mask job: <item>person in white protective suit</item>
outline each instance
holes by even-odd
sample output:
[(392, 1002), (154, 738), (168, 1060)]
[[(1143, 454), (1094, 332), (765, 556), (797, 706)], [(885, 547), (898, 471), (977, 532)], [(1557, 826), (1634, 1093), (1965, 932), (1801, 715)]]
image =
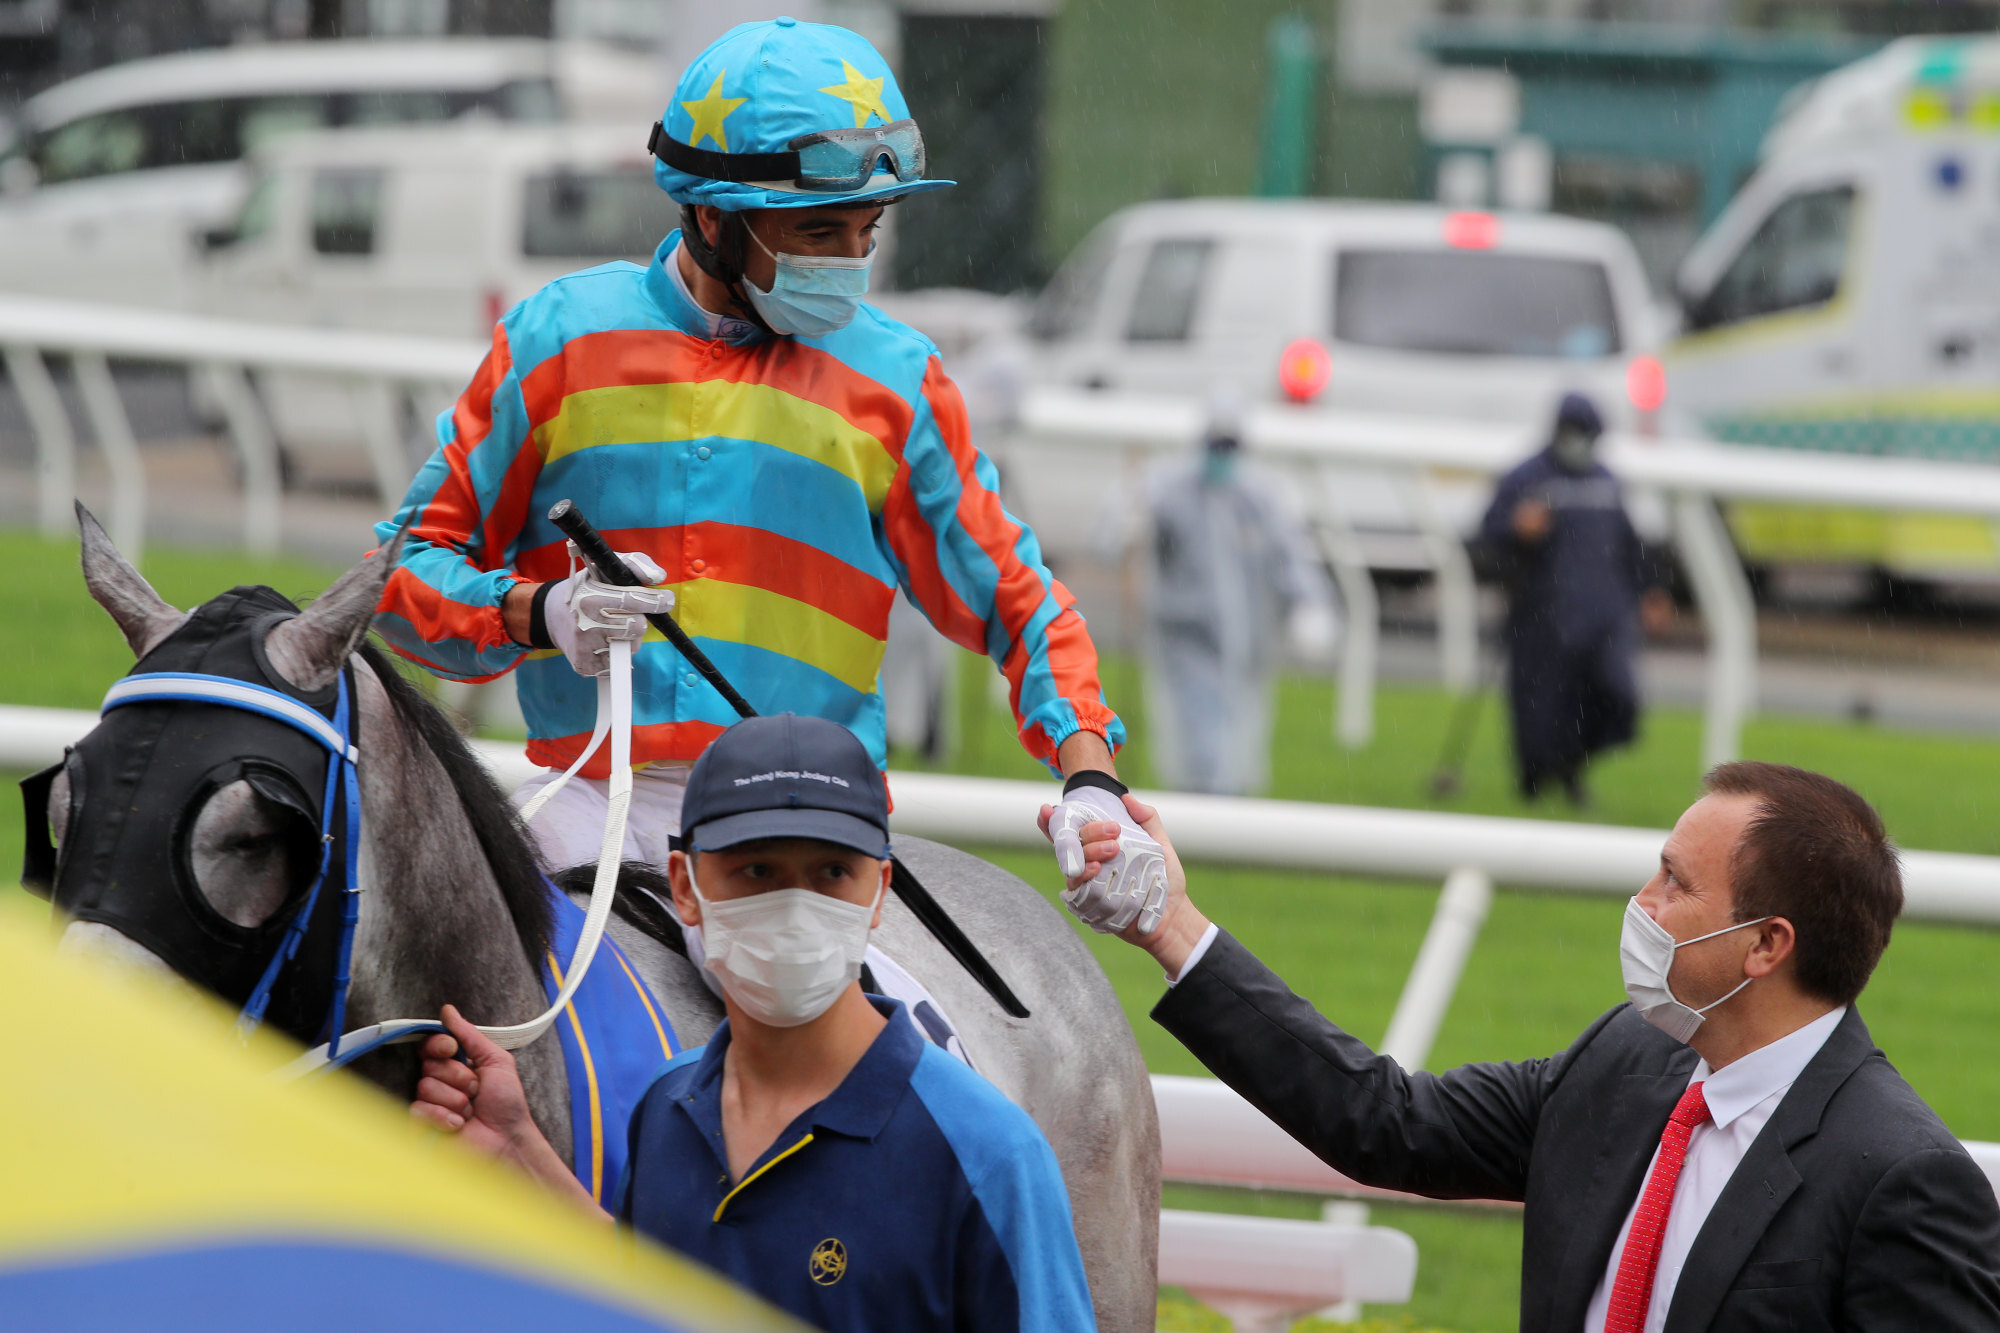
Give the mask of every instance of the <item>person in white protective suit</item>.
[(1242, 466), (1235, 412), (1226, 401), (1215, 406), (1200, 459), (1156, 475), (1150, 497), (1152, 536), (1146, 632), (1146, 676), (1153, 763), (1161, 784), (1180, 790), (1235, 795), (1259, 793), (1269, 781), (1273, 681), (1282, 641), (1303, 659), (1322, 659), (1332, 652), (1341, 629), (1335, 595), (1301, 517), (1272, 480)]

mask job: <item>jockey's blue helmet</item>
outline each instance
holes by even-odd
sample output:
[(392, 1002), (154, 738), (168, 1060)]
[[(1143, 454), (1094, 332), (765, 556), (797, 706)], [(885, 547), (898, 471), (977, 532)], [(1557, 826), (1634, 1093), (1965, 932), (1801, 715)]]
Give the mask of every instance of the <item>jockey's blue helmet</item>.
[(866, 39), (845, 28), (782, 17), (738, 25), (706, 48), (682, 73), (672, 100), (652, 133), (656, 183), (683, 207), (707, 204), (730, 212), (863, 203), (949, 187), (950, 180), (926, 179), (923, 140), (887, 63)]

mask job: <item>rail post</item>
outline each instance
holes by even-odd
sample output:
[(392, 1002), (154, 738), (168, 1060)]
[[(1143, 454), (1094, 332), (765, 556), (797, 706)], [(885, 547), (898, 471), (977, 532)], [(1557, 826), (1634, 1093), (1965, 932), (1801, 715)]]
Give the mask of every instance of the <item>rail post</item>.
[(80, 351), (72, 356), (72, 367), (91, 428), (106, 461), (111, 489), (110, 535), (122, 554), (137, 568), (141, 564), (146, 523), (146, 479), (135, 436), (104, 354)]
[(10, 343), (3, 349), (6, 368), (35, 434), (37, 449), (38, 524), (44, 536), (63, 537), (74, 527), (72, 504), (76, 492), (75, 435), (70, 419), (38, 346)]
[(1746, 576), (1714, 502), (1705, 494), (1681, 490), (1672, 497), (1676, 538), (1708, 634), (1708, 673), (1703, 740), (1703, 770), (1740, 757), (1742, 725), (1755, 710), (1757, 653), (1754, 599)]
[(1490, 909), (1494, 890), (1492, 880), (1483, 870), (1468, 866), (1453, 871), (1446, 879), (1432, 921), (1411, 970), (1380, 1049), (1407, 1070), (1420, 1070), (1427, 1060), (1471, 952)]
[(202, 367), (224, 416), (242, 467), (245, 547), (254, 554), (270, 554), (278, 549), (280, 533), (281, 479), (276, 438), (245, 368), (231, 362), (209, 361)]

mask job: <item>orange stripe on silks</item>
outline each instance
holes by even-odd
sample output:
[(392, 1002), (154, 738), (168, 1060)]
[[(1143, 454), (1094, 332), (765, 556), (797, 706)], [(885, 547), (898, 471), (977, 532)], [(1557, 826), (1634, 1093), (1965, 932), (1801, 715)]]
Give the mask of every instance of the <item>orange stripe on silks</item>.
[(461, 639), (480, 652), (513, 642), (506, 633), (499, 608), (492, 606), (471, 606), (448, 598), (404, 565), (392, 570), (378, 609), (404, 617), (427, 644)]
[(781, 337), (743, 346), (720, 345), (672, 331), (627, 329), (582, 334), (570, 339), (561, 350), (522, 377), (523, 396), (527, 406), (529, 433), (557, 417), (566, 396), (595, 389), (635, 385), (718, 381), (758, 383), (828, 408), (893, 450), (899, 449), (915, 416), (909, 404), (892, 390), (824, 352)]
[[(717, 522), (703, 522), (689, 525), (605, 530), (603, 535), (616, 551), (645, 553), (666, 571), (666, 582), (677, 584), (706, 579), (763, 589), (800, 601), (876, 638), (884, 638), (896, 589), (816, 546), (758, 528)], [(566, 544), (557, 542), (518, 552), (514, 567), (524, 578), (542, 582), (567, 575)]]
[[(580, 1052), (586, 1077), (591, 1133), (591, 1194), (593, 1201), (601, 1202), (603, 1181), (603, 1121), (598, 1082), (590, 1049), (572, 1002), (565, 1005), (564, 1011)], [(545, 955), (558, 990), (565, 984), (561, 967), (553, 953), (549, 952)]]
[(482, 676), (460, 676), (452, 669), (441, 664), (432, 662), (418, 654), (385, 639), (386, 645), (397, 655), (420, 666), (435, 675), (448, 676), (455, 681), (472, 684), (488, 683), (499, 679), (505, 674), (505, 670)]
[[(695, 760), (724, 728), (716, 724), (696, 721), (634, 725), (632, 739), (632, 759), (635, 764), (667, 760)], [(553, 738), (530, 738), (526, 745), (526, 757), (535, 764), (561, 769), (573, 762), (590, 738), (588, 732)], [(609, 746), (600, 748), (580, 772), (582, 777), (599, 779), (608, 777), (610, 772)]]
[[(454, 523), (446, 514), (462, 514), (471, 498), (467, 481), (467, 456), (490, 433), (492, 421), (491, 397), (512, 370), (511, 353), (503, 325), (494, 325), (493, 346), (453, 407), (453, 438), (443, 449), (449, 472), (448, 479), (417, 516), (415, 527), (459, 532), (456, 544), (463, 546), (469, 538), (469, 527)], [(474, 499), (469, 506), (477, 522), (478, 505)], [(433, 509), (442, 503), (448, 507), (434, 515)], [(447, 498), (447, 488), (457, 492)]]
[(541, 458), (531, 439), (524, 441), (509, 464), (499, 489), (480, 529), (483, 539), (481, 566), (488, 570), (505, 569), (507, 548), (519, 534), (528, 517), (534, 489), (541, 470)]
[[(1096, 652), (1069, 590), (1052, 576), (1045, 587), (1040, 575), (1022, 560), (1017, 549), (1023, 530), (1007, 516), (998, 494), (984, 487), (976, 473), (977, 452), (973, 446), (963, 400), (934, 355), (927, 365), (923, 391), (943, 440), (956, 465), (961, 485), (957, 516), (961, 528), (982, 548), (997, 569), (993, 613), (1011, 643), (1002, 668), (1010, 684), (1010, 702), (1020, 719), (1020, 691), (1029, 660), (1024, 640), (1028, 625), (1051, 598), (1061, 610), (1042, 631), (1047, 666), (1057, 694), (1077, 708), (1080, 722), (1088, 715), (1079, 701), (1094, 703), (1101, 697)], [(1045, 736), (1038, 729), (1021, 735), (1037, 758), (1052, 759)]]

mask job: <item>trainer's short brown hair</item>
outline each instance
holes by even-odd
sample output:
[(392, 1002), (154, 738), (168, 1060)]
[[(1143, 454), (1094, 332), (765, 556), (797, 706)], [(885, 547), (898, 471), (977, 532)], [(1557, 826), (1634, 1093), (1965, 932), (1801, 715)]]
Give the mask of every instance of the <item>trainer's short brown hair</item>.
[(1842, 1005), (1859, 996), (1887, 946), (1904, 898), (1898, 856), (1876, 811), (1855, 791), (1829, 777), (1791, 766), (1759, 762), (1733, 762), (1713, 768), (1703, 781), (1707, 793), (1752, 796), (1759, 804), (1733, 854), (1731, 872), (1735, 921), (1782, 915), (1796, 933), (1796, 974), (1801, 987), (1815, 996)]

